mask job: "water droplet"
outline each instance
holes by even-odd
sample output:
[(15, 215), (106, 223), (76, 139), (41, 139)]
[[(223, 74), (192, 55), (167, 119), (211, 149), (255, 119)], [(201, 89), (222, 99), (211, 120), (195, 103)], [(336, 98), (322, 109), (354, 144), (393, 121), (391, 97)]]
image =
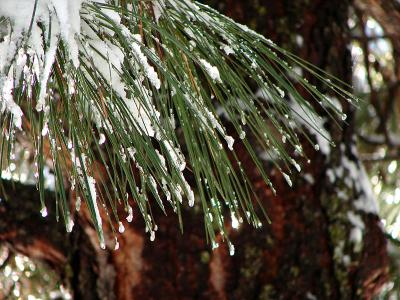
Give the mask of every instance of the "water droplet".
[(66, 226), (66, 231), (70, 233), (70, 231), (71, 233), (74, 226), (74, 223), (72, 219), (68, 218), (68, 220)]
[(294, 165), (298, 172), (302, 171), (301, 170), (301, 166), (293, 159), (291, 159), (291, 163)]
[(118, 250), (120, 246), (119, 242), (118, 241), (116, 237), (115, 239), (115, 243), (114, 250)]
[(232, 228), (237, 229), (239, 228), (239, 221), (236, 217), (234, 213), (232, 213), (231, 216), (232, 223), (230, 224), (232, 224)]
[(272, 186), (270, 186), (271, 190), (276, 197), (276, 195), (277, 193), (275, 188)]
[(48, 125), (46, 122), (44, 126), (42, 129), (41, 134), (42, 136), (46, 136), (48, 133)]
[(242, 110), (241, 115), (241, 121), (243, 125), (246, 125), (247, 121), (246, 120), (246, 116), (244, 112)]
[(220, 245), (216, 242), (215, 241), (214, 239), (212, 242), (212, 250), (214, 250), (218, 248), (219, 246)]
[(104, 250), (105, 248), (106, 250), (106, 246), (104, 241), (101, 241), (100, 244), (100, 248)]
[(347, 119), (347, 115), (346, 114), (342, 114), (341, 118), (343, 121)]
[(46, 217), (48, 214), (47, 208), (45, 206), (41, 208), (40, 212), (42, 217)]
[(118, 232), (119, 231), (121, 233), (123, 233), (125, 230), (125, 228), (122, 222), (119, 222)]
[(320, 150), (320, 146), (317, 144), (315, 144), (314, 147), (315, 150), (318, 151)]
[(78, 196), (76, 200), (75, 207), (76, 211), (80, 212), (78, 211), (80, 211), (81, 203), (81, 198)]
[(133, 218), (133, 212), (132, 207), (128, 205), (127, 209), (128, 211), (128, 217), (127, 215), (126, 219), (129, 223), (132, 222)]
[(101, 132), (98, 143), (100, 144), (98, 145), (101, 145), (105, 143), (106, 139), (104, 134), (102, 133)]
[(283, 175), (289, 186), (292, 187), (293, 184), (292, 183), (290, 176), (285, 173), (282, 172)]
[(304, 153), (303, 152), (302, 146), (297, 144), (296, 146), (295, 144), (295, 151), (300, 154)]
[(150, 231), (150, 241), (152, 241), (152, 243), (155, 239), (155, 231), (151, 230), (153, 231)]
[(233, 150), (234, 140), (231, 136), (226, 136), (225, 138), (227, 145), (229, 149), (229, 150)]
[(235, 253), (235, 249), (234, 245), (230, 242), (228, 240), (229, 253), (232, 257)]

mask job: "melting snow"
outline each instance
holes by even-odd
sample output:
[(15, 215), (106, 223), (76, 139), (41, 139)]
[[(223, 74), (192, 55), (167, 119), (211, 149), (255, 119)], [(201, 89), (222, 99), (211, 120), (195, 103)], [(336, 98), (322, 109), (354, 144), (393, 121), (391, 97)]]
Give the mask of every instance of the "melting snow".
[(304, 105), (300, 105), (297, 101), (291, 101), (290, 105), (293, 112), (293, 115), (298, 124), (302, 125), (308, 129), (310, 133), (314, 135), (317, 141), (316, 150), (320, 150), (324, 155), (328, 156), (330, 153), (330, 144), (331, 136), (324, 127), (324, 122), (322, 118), (313, 112)]
[(200, 59), (200, 62), (205, 69), (208, 74), (211, 78), (212, 79), (220, 83), (222, 82), (221, 80), (219, 71), (217, 67), (216, 66), (212, 66), (209, 62), (203, 59)]

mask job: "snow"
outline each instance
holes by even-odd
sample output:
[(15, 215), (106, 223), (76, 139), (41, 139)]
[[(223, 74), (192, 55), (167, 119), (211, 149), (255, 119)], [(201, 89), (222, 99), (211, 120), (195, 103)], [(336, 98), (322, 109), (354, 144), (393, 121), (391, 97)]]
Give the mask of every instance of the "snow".
[(195, 198), (194, 193), (192, 189), (186, 180), (184, 180), (184, 183), (183, 181), (188, 197), (188, 203), (189, 207), (193, 207), (194, 206)]
[[(319, 116), (308, 107), (306, 103), (301, 104), (293, 99), (290, 94), (291, 101), (289, 103), (293, 118), (297, 122), (293, 124), (305, 126), (309, 133), (315, 136), (317, 143), (314, 147), (316, 151), (322, 151), (320, 152), (327, 156), (330, 154), (330, 145), (331, 137), (329, 133), (324, 126), (325, 120)], [(266, 86), (258, 88), (254, 97), (263, 99), (268, 102), (272, 101), (270, 96), (272, 92), (270, 88)], [(275, 92), (279, 97), (284, 98), (286, 93), (278, 86), (274, 85)], [(287, 138), (288, 137), (282, 136), (284, 144)]]
[(259, 153), (259, 158), (263, 160), (264, 161), (269, 161), (273, 162), (278, 160), (280, 158), (279, 153), (276, 152), (275, 149), (273, 150), (269, 150), (263, 151)]
[(101, 145), (105, 143), (106, 139), (104, 134), (102, 132), (99, 137), (99, 139), (98, 144)]
[(36, 107), (36, 110), (40, 111), (45, 108), (45, 101), (47, 86), (47, 84), (53, 64), (55, 60), (56, 53), (58, 45), (58, 36), (59, 30), (58, 25), (53, 18), (51, 27), (52, 33), (50, 39), (50, 43), (45, 55), (44, 68), (42, 72), (41, 71), (41, 76), (40, 91)]
[(301, 105), (296, 101), (293, 100), (289, 102), (293, 113), (293, 116), (297, 122), (297, 124), (300, 124), (307, 128), (310, 133), (314, 135), (317, 141), (317, 145), (315, 147), (316, 151), (320, 150), (324, 155), (328, 156), (330, 153), (330, 143), (331, 137), (327, 130), (324, 127), (324, 120), (313, 112), (305, 105)]
[[(126, 125), (129, 130), (134, 126), (142, 135), (153, 137), (160, 142), (163, 154), (168, 158), (168, 167), (164, 156), (156, 150), (163, 171), (166, 175), (173, 167), (180, 178), (180, 185), (171, 185), (169, 190), (165, 178), (162, 178), (162, 189), (171, 203), (171, 191), (177, 201), (182, 202), (182, 194), (187, 196), (189, 206), (194, 206), (195, 200), (194, 193), (183, 174), (186, 167), (185, 157), (173, 139), (163, 138), (159, 112), (154, 105), (153, 93), (159, 92), (162, 86), (157, 70), (160, 70), (154, 49), (148, 49), (141, 36), (133, 33), (121, 23), (121, 18), (117, 11), (101, 6), (100, 11), (110, 19), (100, 21), (118, 27), (125, 37), (128, 45), (116, 45), (92, 30), (87, 22), (92, 16), (88, 15), (85, 22), (81, 17), (82, 4), (93, 0), (38, 0), (36, 12), (33, 18), (31, 35), (23, 40), (31, 23), (34, 0), (1, 0), (0, 17), (6, 17), (11, 21), (0, 44), (0, 114), (6, 111), (12, 114), (14, 127), (21, 129), (23, 112), (20, 107), (13, 99), (14, 80), (22, 75), (29, 90), (36, 81), (40, 87), (36, 105), (37, 111), (47, 111), (49, 107), (47, 103), (51, 76), (60, 40), (66, 48), (66, 54), (73, 67), (78, 68), (81, 62), (90, 66), (95, 65), (99, 79), (108, 83), (112, 94), (108, 99), (104, 99), (105, 105), (117, 119), (122, 117), (110, 98), (115, 96), (123, 101), (129, 111), (133, 125)], [(105, 248), (101, 218), (97, 201), (96, 182), (88, 170), (87, 158), (83, 155), (76, 157), (73, 142), (69, 140), (67, 147), (71, 152), (71, 159), (77, 173), (77, 178), (89, 196), (87, 200), (94, 209), (94, 221), (100, 232), (100, 240), (101, 248)], [(368, 212), (376, 212), (373, 194), (363, 167), (344, 159), (343, 164), (331, 177), (335, 176), (347, 169), (348, 177), (345, 182), (355, 185), (360, 196), (354, 204), (356, 209)], [(327, 156), (330, 152), (330, 135), (324, 128), (325, 121), (318, 116), (306, 105), (301, 105), (291, 100), (290, 106), (296, 120), (310, 131), (315, 137), (317, 141), (315, 148)], [(197, 112), (207, 131), (214, 133), (214, 129), (220, 134), (227, 144), (228, 149), (233, 150), (234, 139), (226, 134), (225, 130), (213, 113), (206, 108), (203, 100), (196, 95), (185, 95), (186, 101), (192, 110)], [(201, 12), (199, 6), (188, 0), (168, 0), (168, 6), (186, 14), (189, 20), (217, 24), (216, 19)], [(104, 128), (106, 134), (100, 133), (98, 144), (106, 143), (106, 135), (111, 138), (112, 127), (95, 104), (94, 99), (87, 99), (87, 105), (93, 108), (93, 120), (98, 128)], [(222, 83), (220, 69), (205, 59), (197, 57), (196, 62), (215, 83)], [(351, 233), (351, 238), (358, 241), (362, 235), (362, 221), (359, 216), (349, 214), (348, 219), (354, 226)], [(219, 44), (221, 52), (229, 56), (240, 52), (238, 46), (230, 41), (229, 37), (223, 37), (226, 43)], [(135, 82), (125, 83), (121, 75), (125, 72), (124, 65), (128, 61), (136, 67)], [(155, 22), (159, 22), (167, 6), (164, 0), (152, 1)], [(192, 38), (193, 58), (197, 53), (195, 47), (200, 44), (197, 31), (186, 27), (185, 33)], [(121, 146), (121, 156), (134, 158), (134, 147)], [(69, 95), (76, 94), (75, 81), (71, 78), (67, 78)], [(272, 45), (273, 43), (244, 26), (239, 27)], [(153, 177), (149, 177), (147, 182), (153, 190), (157, 192), (157, 184)], [(285, 98), (285, 91), (274, 85), (275, 94), (279, 97)], [(132, 206), (127, 205), (127, 221), (131, 222), (133, 218)], [(236, 229), (240, 226), (238, 219), (232, 214), (232, 227)], [(97, 86), (96, 78), (86, 73), (88, 80), (93, 86)], [(114, 35), (115, 31), (103, 27), (105, 35)], [(282, 173), (288, 184), (292, 187), (292, 181), (288, 174)], [(42, 129), (42, 136), (49, 134), (47, 122)], [(292, 159), (291, 164), (300, 172), (302, 167)], [(72, 230), (73, 222), (69, 217), (67, 224), (67, 231)], [(118, 222), (118, 231), (122, 233), (125, 229), (122, 222)], [(271, 157), (278, 152), (271, 153), (264, 152), (261, 156)], [(232, 256), (235, 248), (229, 242), (229, 251)], [(76, 210), (80, 208), (80, 197), (76, 198)], [(261, 90), (255, 95), (264, 96), (269, 93)], [(241, 130), (240, 139), (246, 138), (246, 132)], [(150, 229), (150, 239), (154, 240), (155, 232)], [(28, 56), (33, 68), (26, 67)], [(303, 177), (310, 182), (314, 182), (314, 178), (307, 176)], [(48, 215), (45, 206), (41, 211), (43, 216)], [(119, 244), (117, 239), (114, 247), (118, 250)], [(107, 0), (98, 0), (99, 3), (107, 3)], [(219, 245), (213, 241), (213, 249)], [(257, 64), (253, 61), (254, 68), (258, 68)], [(243, 113), (243, 125), (246, 120)], [(27, 45), (23, 50), (22, 44)], [(283, 136), (284, 142), (288, 138)], [(212, 62), (218, 65), (218, 61)]]
[[(77, 44), (74, 37), (80, 33), (80, 11), (83, 0), (71, 0), (67, 1), (61, 0), (38, 0), (36, 10), (33, 21), (31, 36), (27, 43), (36, 53), (40, 58), (43, 47), (41, 40), (41, 29), (35, 24), (39, 21), (43, 22), (46, 29), (49, 28), (50, 22), (55, 35), (60, 35), (68, 48), (71, 58), (75, 65), (77, 61)], [(10, 20), (13, 26), (14, 35), (12, 35), (12, 41), (15, 45), (19, 44), (23, 35), (29, 28), (33, 14), (33, 10), (35, 1), (27, 0), (2, 0), (0, 8), (0, 16), (4, 16)], [(56, 24), (58, 28), (53, 27)]]
[[(191, 97), (190, 95), (185, 94), (186, 103), (200, 114), (197, 116), (200, 118), (204, 125), (209, 124), (213, 128), (217, 130), (224, 138), (229, 150), (233, 151), (233, 146), (235, 141), (233, 137), (227, 135), (224, 128), (219, 121), (214, 115), (203, 103), (204, 100), (200, 97), (200, 98)], [(221, 115), (221, 110), (217, 110), (217, 114)], [(226, 117), (229, 119), (229, 116), (225, 110)], [(210, 128), (206, 128), (207, 130)], [(221, 147), (222, 150), (222, 144)]]
[(350, 265), (351, 261), (351, 257), (348, 255), (343, 255), (342, 260), (343, 264), (347, 267)]
[(362, 242), (362, 237), (363, 233), (361, 228), (357, 227), (353, 227), (350, 232), (349, 239), (351, 241), (355, 244), (358, 244)]
[[(22, 109), (12, 101), (12, 84), (14, 77), (19, 75), (26, 65), (26, 55), (31, 57), (33, 64), (33, 73), (40, 82), (40, 90), (36, 105), (38, 111), (47, 110), (46, 98), (48, 90), (48, 83), (55, 59), (59, 41), (62, 40), (66, 49), (67, 56), (75, 67), (79, 66), (80, 53), (87, 53), (92, 61), (85, 61), (89, 65), (94, 64), (102, 77), (107, 81), (118, 96), (125, 100), (139, 131), (145, 135), (154, 136), (155, 132), (149, 115), (157, 119), (159, 114), (151, 103), (151, 92), (142, 87), (140, 92), (145, 95), (145, 99), (126, 99), (126, 84), (121, 81), (122, 65), (125, 57), (119, 46), (114, 45), (98, 36), (81, 17), (82, 4), (93, 0), (38, 0), (30, 35), (26, 41), (27, 51), (20, 53), (19, 49), (22, 44), (22, 39), (29, 28), (32, 16), (34, 1), (28, 0), (2, 0), (0, 15), (9, 19), (12, 27), (8, 25), (8, 33), (0, 44), (0, 106), (1, 112), (7, 111), (12, 113), (14, 118), (14, 124), (17, 128), (21, 127)], [(141, 50), (141, 40), (128, 31), (132, 45), (132, 52), (138, 64), (143, 70), (150, 82), (156, 89), (160, 89), (161, 83), (157, 73)], [(17, 59), (18, 71), (14, 74), (4, 75), (5, 68), (10, 64), (16, 52), (23, 59)], [(118, 12), (102, 7), (100, 11), (118, 26), (121, 20)], [(94, 107), (92, 115), (98, 127), (102, 127), (107, 120), (103, 121), (101, 113)], [(24, 76), (29, 89), (34, 80), (27, 80), (31, 75), (29, 70)], [(71, 84), (70, 94), (75, 92), (75, 87)], [(44, 30), (37, 25), (38, 21), (42, 23)], [(106, 0), (99, 0), (98, 3), (106, 3)], [(87, 77), (95, 84), (94, 79), (89, 76)], [(142, 86), (142, 82), (137, 82), (137, 86)], [(47, 46), (44, 48), (43, 37), (45, 42)], [(109, 29), (109, 34), (113, 33)], [(85, 41), (82, 45), (80, 41)], [(111, 126), (107, 126), (110, 131)]]
[(4, 113), (5, 110), (11, 113), (13, 117), (13, 123), (16, 128), (21, 129), (22, 123), (22, 119), (23, 113), (20, 107), (14, 102), (12, 93), (13, 87), (13, 80), (11, 75), (6, 78), (2, 78), (0, 74), (0, 113)]
[(364, 222), (362, 220), (360, 215), (356, 214), (352, 211), (348, 211), (347, 214), (348, 220), (356, 227), (362, 229), (360, 230), (364, 230), (365, 226)]
[[(87, 201), (90, 203), (94, 210), (94, 222), (96, 223), (96, 227), (99, 232), (99, 237), (101, 245), (104, 244), (104, 238), (102, 228), (102, 221), (99, 210), (97, 202), (96, 181), (92, 176), (88, 176), (87, 174), (89, 174), (87, 164), (87, 159), (86, 155), (82, 154), (79, 156), (77, 156), (73, 147), (70, 151), (71, 161), (76, 171), (78, 176), (78, 180), (80, 180), (81, 184), (88, 194)], [(80, 208), (80, 199), (77, 199), (76, 208)], [(85, 178), (84, 174), (86, 174)]]
[(75, 39), (75, 35), (80, 33), (80, 16), (79, 12), (82, 4), (82, 0), (71, 0), (67, 1), (63, 0), (52, 0), (53, 5), (57, 16), (60, 27), (60, 31), (62, 39), (66, 44), (69, 50), (70, 58), (75, 66), (78, 67), (79, 63), (78, 57), (79, 53), (78, 49), (78, 45)]
[(158, 23), (161, 16), (162, 16), (164, 8), (164, 4), (163, 1), (152, 1), (153, 10), (154, 16), (156, 23)]
[(209, 62), (203, 59), (200, 59), (200, 62), (202, 66), (203, 66), (205, 70), (211, 78), (211, 79), (216, 81), (216, 82), (220, 83), (222, 82), (221, 80), (219, 71), (217, 67), (216, 66), (212, 66)]
[[(353, 202), (354, 207), (357, 211), (361, 211), (367, 213), (378, 214), (378, 208), (377, 201), (367, 174), (365, 169), (361, 162), (352, 160), (346, 156), (344, 144), (343, 143), (340, 147), (342, 154), (340, 164), (334, 168), (327, 169), (326, 174), (330, 183), (334, 183), (338, 179), (343, 181), (347, 188), (355, 190), (356, 198)], [(347, 199), (346, 192), (342, 190), (338, 190), (336, 191), (338, 199)], [(359, 157), (354, 146), (351, 150), (352, 150), (354, 157)], [(355, 231), (353, 233), (356, 238), (359, 234)], [(350, 217), (353, 222), (355, 219)]]
[(378, 214), (378, 208), (376, 198), (371, 186), (371, 184), (366, 173), (365, 169), (363, 165), (361, 165), (358, 171), (358, 175), (359, 175), (356, 187), (362, 193), (354, 203), (354, 206), (358, 209), (368, 213)]
[(229, 56), (231, 54), (235, 54), (235, 51), (228, 45), (222, 45), (221, 47), (225, 53), (225, 54)]
[(170, 157), (172, 162), (177, 170), (182, 171), (185, 169), (186, 165), (185, 159), (181, 152), (178, 148), (173, 147), (171, 142), (167, 140), (164, 140), (163, 143)]
[(306, 299), (311, 300), (317, 300), (318, 299), (315, 295), (310, 292), (307, 292), (306, 297)]
[[(135, 127), (141, 134), (149, 136), (154, 136), (156, 132), (152, 122), (157, 122), (160, 115), (152, 103), (152, 93), (143, 83), (144, 78), (139, 76), (135, 81), (135, 87), (139, 89), (140, 98), (128, 98), (126, 94), (126, 90), (132, 90), (132, 86), (128, 86), (120, 79), (123, 72), (122, 67), (125, 56), (121, 49), (117, 46), (102, 40), (92, 31), (88, 25), (84, 23), (83, 30), (88, 32), (91, 38), (87, 41), (89, 46), (93, 48), (91, 52), (91, 57), (94, 63), (100, 72), (103, 78), (107, 80), (118, 96), (124, 100), (131, 115), (131, 119)], [(127, 28), (119, 24), (122, 32), (131, 43), (132, 55), (136, 64), (137, 70), (143, 69), (145, 74), (153, 86), (158, 90), (161, 86), (161, 82), (154, 68), (149, 63), (146, 57), (141, 50), (140, 44), (141, 40), (140, 36), (131, 34)], [(95, 123), (100, 123), (101, 116), (95, 116), (98, 121)], [(121, 118), (118, 113), (116, 118)], [(110, 106), (114, 105), (110, 102)]]
[[(139, 63), (144, 70), (145, 73), (152, 85), (158, 90), (161, 86), (161, 82), (153, 66), (150, 65), (148, 61), (146, 56), (143, 53), (141, 49), (140, 44), (142, 43), (141, 39), (141, 35), (136, 34), (131, 38), (132, 46), (131, 44), (134, 59)], [(129, 38), (132, 36), (129, 31), (125, 28), (124, 33), (127, 38)]]
[[(47, 87), (47, 83), (54, 61), (59, 39), (61, 37), (69, 51), (69, 54), (75, 66), (77, 66), (78, 56), (78, 47), (74, 36), (80, 33), (80, 12), (82, 0), (72, 0), (68, 1), (60, 0), (38, 0), (35, 13), (33, 16), (35, 1), (27, 0), (2, 0), (0, 7), (0, 17), (4, 17), (9, 20), (10, 25), (6, 24), (7, 33), (0, 45), (0, 111), (3, 112), (6, 110), (12, 114), (14, 118), (14, 126), (21, 129), (21, 119), (23, 114), (21, 109), (12, 99), (11, 92), (12, 88), (9, 83), (14, 81), (14, 75), (18, 79), (27, 61), (26, 54), (31, 55), (33, 62), (33, 68), (36, 78), (40, 78), (40, 90), (36, 108), (40, 111), (45, 108), (45, 100)], [(17, 53), (22, 59), (17, 57), (16, 64), (18, 67), (16, 74), (9, 73), (5, 76), (5, 70), (11, 65), (13, 57)], [(51, 38), (47, 42), (48, 46), (45, 52), (42, 40), (42, 35)], [(31, 19), (33, 21), (29, 38), (25, 37), (31, 23)], [(22, 46), (25, 41), (27, 48), (27, 53), (21, 52)], [(36, 23), (40, 21), (44, 26), (44, 33)], [(11, 67), (10, 72), (14, 69)]]
[(309, 183), (312, 185), (315, 184), (315, 180), (313, 176), (311, 174), (307, 173), (303, 175), (304, 179)]
[(90, 176), (87, 176), (87, 180), (89, 188), (90, 196), (88, 200), (92, 202), (93, 208), (94, 206), (95, 217), (97, 224), (98, 228), (101, 228), (102, 226), (102, 220), (99, 211), (96, 199), (97, 199), (96, 187), (95, 186), (96, 182), (94, 178)]
[[(89, 53), (92, 60), (97, 69), (100, 73), (109, 83), (113, 89), (121, 98), (125, 98), (125, 94), (124, 85), (119, 77), (122, 72), (121, 67), (124, 59), (124, 55), (120, 48), (106, 41), (101, 40), (96, 36), (92, 39), (88, 39), (88, 45), (91, 49)], [(87, 28), (85, 25), (83, 28)]]
[(359, 163), (352, 161), (345, 156), (342, 156), (342, 166), (338, 167), (339, 174), (344, 172), (340, 168), (347, 170), (347, 174), (344, 179), (346, 184), (350, 187), (354, 184), (355, 189), (358, 194), (358, 198), (354, 201), (354, 205), (356, 209), (369, 213), (378, 214), (378, 209), (377, 202), (369, 180), (364, 167), (361, 163)]

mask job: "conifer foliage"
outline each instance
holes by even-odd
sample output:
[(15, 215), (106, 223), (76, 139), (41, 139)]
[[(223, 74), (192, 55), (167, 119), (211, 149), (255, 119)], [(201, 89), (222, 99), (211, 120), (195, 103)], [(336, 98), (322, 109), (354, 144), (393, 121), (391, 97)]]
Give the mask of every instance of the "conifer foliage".
[[(281, 48), (271, 41), (202, 4), (186, 0), (110, 0), (3, 0), (0, 7), (0, 123), (2, 134), (0, 141), (0, 166), (7, 169), (13, 161), (16, 146), (22, 139), (29, 140), (34, 158), (35, 177), (42, 196), (42, 216), (48, 215), (43, 197), (46, 183), (45, 169), (49, 167), (54, 176), (60, 217), (64, 220), (67, 232), (74, 228), (68, 195), (72, 190), (76, 195), (76, 210), (80, 208), (80, 198), (86, 204), (99, 237), (101, 247), (105, 247), (101, 222), (120, 225), (116, 230), (123, 232), (122, 217), (132, 222), (133, 210), (139, 209), (153, 241), (157, 227), (151, 211), (157, 206), (164, 211), (169, 204), (179, 217), (183, 207), (196, 205), (204, 211), (205, 232), (212, 246), (216, 248), (215, 236), (217, 231), (228, 241), (222, 211), (229, 210), (233, 223), (246, 221), (258, 228), (264, 218), (256, 215), (253, 200), (252, 187), (235, 152), (235, 142), (243, 144), (270, 188), (275, 191), (259, 159), (259, 152), (266, 152), (291, 186), (291, 173), (301, 172), (301, 167), (287, 151), (287, 145), (291, 145), (300, 158), (304, 154), (297, 133), (301, 132), (311, 141), (317, 139), (316, 150), (326, 151), (329, 135), (323, 130), (321, 117), (313, 109), (318, 106), (334, 119), (346, 117), (327, 96), (319, 91), (304, 78), (304, 72), (323, 82), (332, 93), (349, 101), (356, 101), (343, 83)], [(117, 206), (123, 206), (126, 212), (125, 217), (117, 213)], [(304, 126), (317, 137), (307, 137)], [(294, 82), (304, 90), (302, 96), (294, 86)], [(100, 209), (107, 211), (108, 219), (101, 217)]]

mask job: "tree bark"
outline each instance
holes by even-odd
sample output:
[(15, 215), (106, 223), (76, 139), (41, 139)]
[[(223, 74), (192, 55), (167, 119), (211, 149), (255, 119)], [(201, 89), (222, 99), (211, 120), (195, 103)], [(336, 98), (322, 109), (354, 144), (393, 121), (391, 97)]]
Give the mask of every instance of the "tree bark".
[[(252, 164), (243, 147), (236, 145), (236, 150), (271, 221), (259, 230), (243, 225), (237, 230), (231, 230), (232, 243), (236, 246), (236, 254), (231, 257), (225, 243), (212, 252), (206, 241), (201, 213), (195, 209), (183, 212), (184, 233), (180, 232), (176, 216), (170, 210), (167, 216), (159, 212), (155, 212), (159, 230), (155, 242), (149, 242), (139, 215), (135, 215), (132, 224), (125, 223), (125, 232), (118, 236), (120, 250), (103, 250), (99, 248), (96, 235), (84, 209), (75, 218), (76, 225), (70, 235), (65, 234), (65, 229), (54, 221), (54, 194), (47, 194), (50, 216), (44, 219), (39, 214), (39, 198), (35, 188), (5, 183), (2, 195), (7, 192), (9, 200), (0, 202), (0, 241), (8, 243), (24, 254), (43, 260), (60, 273), (72, 290), (76, 299), (371, 299), (387, 279), (388, 267), (386, 243), (378, 216), (372, 211), (361, 210), (357, 201), (366, 196), (364, 189), (359, 186), (359, 178), (350, 177), (352, 170), (361, 175), (363, 170), (354, 151), (354, 137), (353, 108), (346, 103), (342, 103), (348, 117), (343, 130), (328, 124), (327, 127), (337, 146), (332, 148), (328, 156), (321, 154), (305, 143), (304, 147), (312, 162), (303, 162), (304, 170), (295, 178), (293, 188), (288, 187), (282, 175), (265, 162), (265, 167), (277, 188), (277, 196), (274, 196)], [(252, 24), (279, 44), (347, 82), (351, 82), (351, 68), (346, 25), (350, 1), (280, 1), (268, 0), (238, 1), (226, 0), (221, 9), (239, 21)], [(360, 216), (363, 225), (361, 241), (352, 239), (356, 229), (348, 214)], [(114, 248), (114, 239), (109, 235), (107, 249)]]

